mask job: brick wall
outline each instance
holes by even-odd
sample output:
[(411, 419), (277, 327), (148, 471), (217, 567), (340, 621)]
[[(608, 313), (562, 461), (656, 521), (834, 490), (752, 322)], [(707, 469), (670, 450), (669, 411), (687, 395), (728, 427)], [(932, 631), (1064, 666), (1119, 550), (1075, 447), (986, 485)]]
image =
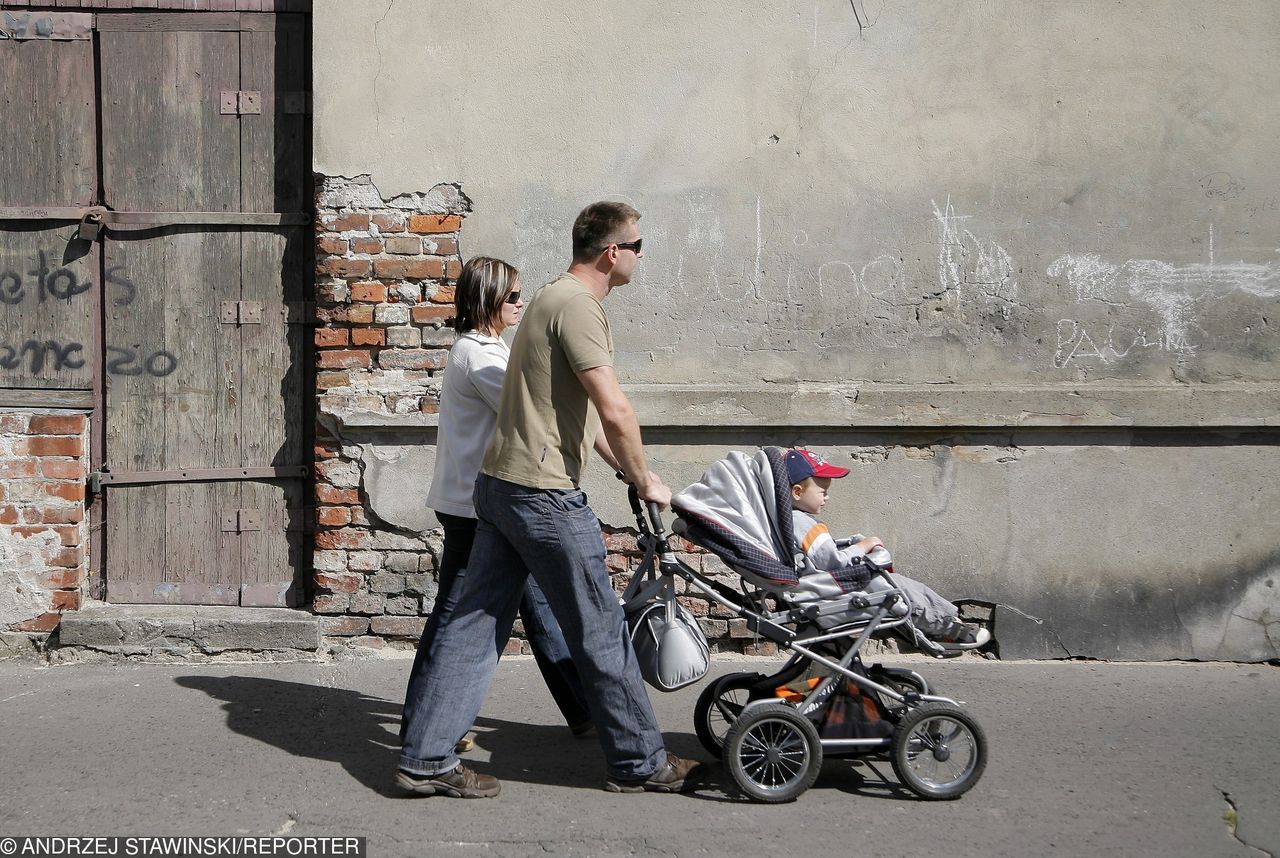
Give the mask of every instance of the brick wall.
[[(316, 382), (318, 418), (315, 453), (316, 520), (313, 611), (322, 616), (320, 628), (331, 644), (383, 648), (413, 648), (434, 602), (441, 535), (424, 509), (430, 466), (405, 467), (396, 490), (403, 494), (399, 508), (420, 508), (422, 515), (378, 515), (368, 462), (381, 457), (377, 451), (415, 449), (434, 452), (433, 429), (443, 371), (454, 336), (450, 327), (454, 282), (462, 267), (458, 240), (471, 204), (456, 185), (440, 185), (430, 191), (385, 200), (366, 175), (352, 179), (317, 176)], [(681, 598), (699, 619), (714, 649), (772, 655), (773, 644), (754, 640), (741, 621), (695, 595)], [(640, 558), (633, 531), (602, 532), (616, 589), (621, 593)], [(701, 571), (711, 559), (690, 544), (679, 541), (683, 559)], [(518, 623), (508, 650), (529, 652)]]
[(88, 565), (88, 533), (84, 503), (88, 456), (88, 417), (82, 413), (8, 412), (0, 412), (0, 629), (23, 632), (50, 632), (57, 626), (62, 611), (79, 609)]

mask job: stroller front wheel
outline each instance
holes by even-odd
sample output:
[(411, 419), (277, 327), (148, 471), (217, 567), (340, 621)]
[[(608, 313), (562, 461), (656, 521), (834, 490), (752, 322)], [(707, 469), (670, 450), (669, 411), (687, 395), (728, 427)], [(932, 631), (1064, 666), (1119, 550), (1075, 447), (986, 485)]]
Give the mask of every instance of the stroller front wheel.
[(811, 786), (820, 772), (823, 754), (820, 739), (814, 725), (787, 703), (761, 705), (749, 710), (734, 723), (726, 737), (723, 756), (731, 776), (740, 791), (753, 800), (768, 803), (780, 803), (794, 800)]
[(726, 675), (715, 680), (703, 690), (695, 705), (694, 712), (695, 732), (703, 747), (717, 758), (722, 756), (725, 739), (729, 731), (749, 701), (749, 690), (763, 678), (761, 674), (753, 672), (740, 672)]
[(901, 782), (917, 795), (925, 800), (945, 800), (958, 798), (977, 783), (986, 765), (986, 738), (982, 729), (974, 719), (958, 707), (946, 703), (929, 702), (916, 707), (902, 717), (895, 731), (892, 748), (892, 764)]

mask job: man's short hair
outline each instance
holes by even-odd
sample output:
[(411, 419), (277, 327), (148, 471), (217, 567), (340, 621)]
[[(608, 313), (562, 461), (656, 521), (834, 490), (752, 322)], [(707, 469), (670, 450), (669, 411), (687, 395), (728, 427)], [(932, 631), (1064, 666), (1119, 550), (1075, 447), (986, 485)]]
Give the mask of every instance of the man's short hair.
[(641, 216), (638, 211), (626, 203), (611, 201), (600, 201), (592, 204), (583, 209), (574, 222), (572, 232), (573, 258), (575, 262), (590, 261), (611, 244), (625, 240), (625, 230), (628, 224), (639, 220)]

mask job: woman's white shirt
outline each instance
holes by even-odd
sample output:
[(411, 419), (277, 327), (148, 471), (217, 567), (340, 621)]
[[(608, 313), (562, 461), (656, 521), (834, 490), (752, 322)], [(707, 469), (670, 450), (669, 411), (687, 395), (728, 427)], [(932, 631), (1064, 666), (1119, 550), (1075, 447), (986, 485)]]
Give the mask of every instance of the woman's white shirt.
[(435, 470), (427, 501), (428, 507), (438, 512), (468, 518), (476, 518), (472, 500), (474, 484), (495, 425), (499, 399), (510, 351), (508, 345), (499, 337), (468, 331), (460, 336), (449, 352), (441, 394)]

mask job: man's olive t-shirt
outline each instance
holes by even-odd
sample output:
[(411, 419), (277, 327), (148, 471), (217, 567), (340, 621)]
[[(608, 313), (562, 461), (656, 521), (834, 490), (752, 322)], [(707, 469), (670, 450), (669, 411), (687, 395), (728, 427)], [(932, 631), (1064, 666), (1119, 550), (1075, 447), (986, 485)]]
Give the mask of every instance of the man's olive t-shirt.
[(600, 421), (576, 373), (598, 367), (613, 365), (613, 344), (608, 322), (599, 299), (578, 279), (567, 273), (541, 289), (526, 310), (515, 336), (500, 399), (495, 430), (480, 470), (487, 475), (532, 488), (555, 489), (577, 489), (584, 464), (594, 444)]

